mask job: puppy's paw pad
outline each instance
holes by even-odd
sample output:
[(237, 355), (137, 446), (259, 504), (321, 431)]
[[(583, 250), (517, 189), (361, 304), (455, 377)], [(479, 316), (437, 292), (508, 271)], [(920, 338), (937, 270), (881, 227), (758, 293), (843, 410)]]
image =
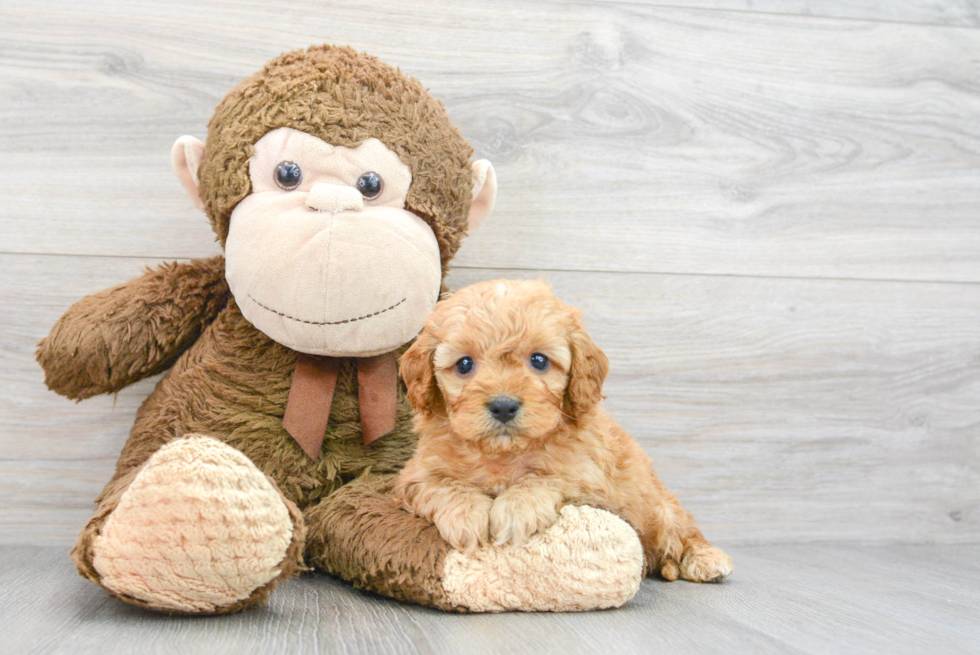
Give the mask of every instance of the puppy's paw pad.
[(454, 549), (463, 553), (472, 554), (489, 543), (488, 532), (485, 528), (471, 527), (449, 526), (441, 525), (437, 523), (436, 525), (443, 539)]
[(481, 495), (468, 495), (457, 498), (454, 503), (441, 508), (433, 518), (433, 522), (444, 540), (455, 549), (470, 554), (489, 543), (489, 518), (492, 499)]
[(709, 546), (707, 547), (692, 547), (685, 551), (682, 557), (680, 565), (680, 574), (683, 579), (695, 582), (719, 582), (733, 572), (733, 564), (731, 558), (718, 547)]
[(639, 589), (644, 567), (642, 546), (633, 528), (620, 518), (608, 512), (588, 507), (565, 506), (561, 511), (556, 522), (548, 529), (532, 536), (524, 545), (481, 549), (471, 556), (458, 552), (449, 553), (445, 561), (443, 587), (451, 603), (474, 611), (579, 611), (619, 607), (632, 598)]
[(243, 453), (209, 437), (192, 436), (167, 443), (149, 459), (125, 493), (95, 539), (93, 565), (107, 589), (121, 595), (134, 598), (162, 609), (185, 612), (214, 612), (249, 597), (252, 592), (278, 577), (295, 530), (290, 513), (277, 490)]
[(676, 561), (671, 559), (663, 562), (660, 567), (659, 574), (664, 580), (671, 581), (677, 580), (680, 575), (679, 567)]
[(552, 501), (539, 502), (513, 492), (509, 492), (496, 498), (490, 512), (490, 536), (495, 547), (510, 544), (517, 546), (524, 544), (531, 536), (545, 530), (557, 520), (558, 512)]

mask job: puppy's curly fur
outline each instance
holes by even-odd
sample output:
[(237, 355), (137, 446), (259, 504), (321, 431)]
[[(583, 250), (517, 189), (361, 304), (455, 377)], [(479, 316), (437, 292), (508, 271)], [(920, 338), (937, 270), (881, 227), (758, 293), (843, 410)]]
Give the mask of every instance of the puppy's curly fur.
[[(415, 428), (421, 436), (415, 454), (400, 474), (394, 493), (405, 508), (434, 523), (446, 542), (467, 553), (488, 544), (519, 544), (554, 522), (563, 504), (588, 504), (618, 514), (635, 528), (643, 544), (648, 575), (657, 573), (667, 580), (716, 581), (732, 572), (731, 558), (705, 540), (690, 516), (656, 476), (644, 451), (600, 406), (602, 386), (608, 372), (608, 359), (583, 330), (580, 312), (557, 299), (545, 282), (498, 280), (471, 285), (437, 304), (421, 335), (401, 359), (400, 370), (408, 388), (408, 397), (416, 411)], [(510, 410), (493, 414), (492, 401), (507, 400)]]

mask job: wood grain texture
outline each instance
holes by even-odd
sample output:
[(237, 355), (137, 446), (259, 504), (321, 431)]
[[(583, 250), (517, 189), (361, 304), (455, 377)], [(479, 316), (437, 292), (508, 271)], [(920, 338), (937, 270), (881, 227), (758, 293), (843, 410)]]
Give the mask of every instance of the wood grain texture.
[[(845, 18), (865, 20), (902, 22), (969, 27), (980, 27), (980, 2), (976, 0), (757, 0), (668, 0), (661, 2), (654, 0), (633, 0), (639, 4), (692, 8), (790, 14), (794, 15)], [(580, 0), (585, 4), (596, 4), (595, 0)]]
[[(48, 0), (4, 5), (0, 22), (0, 251), (176, 257), (206, 255), (215, 248), (203, 217), (192, 209), (169, 170), (169, 147), (176, 136), (202, 133), (215, 104), (237, 81), (283, 50), (330, 40), (366, 49), (418, 76), (443, 100), (467, 137), (498, 166), (500, 189), (497, 215), (463, 246), (458, 265), (480, 267), (980, 282), (980, 30), (760, 13), (820, 7), (894, 7), (893, 3), (744, 2), (711, 4), (749, 11), (682, 9), (626, 2), (462, 3), (313, 2), (298, 10), (262, 2), (212, 3)], [(976, 3), (902, 3), (916, 11), (972, 15)]]
[[(980, 274), (980, 36), (979, 0), (760, 0), (411, 2), (318, 0), (295, 6), (253, 1), (197, 3), (186, 0), (0, 2), (0, 545), (0, 568), (0, 653), (330, 653), (717, 652), (976, 652), (980, 634)], [(606, 406), (652, 455), (661, 476), (714, 540), (735, 556), (736, 573), (721, 586), (645, 581), (638, 596), (622, 610), (574, 615), (448, 616), (363, 594), (332, 578), (310, 574), (275, 592), (269, 608), (205, 621), (152, 615), (118, 603), (76, 575), (67, 553), (116, 461), (137, 409), (157, 379), (75, 405), (45, 390), (33, 348), (67, 307), (84, 295), (131, 278), (160, 259), (205, 256), (218, 251), (205, 219), (184, 197), (169, 167), (169, 145), (183, 133), (200, 135), (221, 95), (272, 56), (319, 42), (349, 43), (400, 66), (429, 85), (479, 152), (496, 163), (501, 188), (496, 213), (463, 247), (449, 281), (453, 288), (492, 277), (548, 277), (562, 298), (583, 308), (590, 331), (612, 360)]]
[[(980, 453), (976, 448), (980, 419), (980, 285), (874, 282), (605, 273), (545, 272), (562, 298), (583, 308), (591, 334), (610, 356), (613, 371), (606, 388), (608, 408), (651, 454), (663, 479), (700, 521), (708, 536), (723, 544), (818, 541), (960, 543), (980, 541)], [(73, 300), (136, 275), (146, 262), (134, 259), (67, 256), (1, 255), (0, 306), (18, 308), (0, 315), (0, 525), (4, 525), (0, 543), (70, 544), (91, 512), (91, 501), (109, 478), (138, 406), (153, 384), (147, 380), (112, 398), (97, 398), (76, 405), (45, 390), (33, 354), (34, 345)], [(539, 277), (542, 272), (456, 269), (448, 280), (453, 288), (495, 277)]]
[(878, 547), (818, 546), (773, 546), (733, 549), (737, 573), (719, 586), (645, 580), (638, 595), (620, 610), (581, 614), (451, 615), (404, 605), (352, 590), (347, 584), (322, 575), (307, 575), (273, 592), (268, 608), (204, 620), (151, 614), (106, 597), (105, 593), (76, 575), (64, 549), (6, 548), (0, 550), (0, 626), (6, 636), (0, 650), (21, 655), (148, 653), (298, 653), (473, 654), (622, 652), (719, 653), (828, 653), (877, 652), (900, 653), (972, 653), (980, 639), (980, 592), (977, 587), (979, 547), (900, 546)]

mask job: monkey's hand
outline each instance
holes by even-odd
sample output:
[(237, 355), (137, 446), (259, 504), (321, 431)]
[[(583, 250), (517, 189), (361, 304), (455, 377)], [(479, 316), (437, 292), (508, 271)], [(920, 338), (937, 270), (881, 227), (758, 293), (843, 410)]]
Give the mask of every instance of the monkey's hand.
[(115, 392), (132, 383), (166, 369), (198, 338), (205, 326), (212, 321), (227, 303), (228, 289), (224, 275), (224, 257), (217, 256), (183, 263), (165, 263), (128, 282), (85, 297), (70, 308), (56, 323), (48, 337), (39, 342), (36, 357), (45, 372), (45, 383), (52, 390), (69, 398), (79, 400), (103, 393)]

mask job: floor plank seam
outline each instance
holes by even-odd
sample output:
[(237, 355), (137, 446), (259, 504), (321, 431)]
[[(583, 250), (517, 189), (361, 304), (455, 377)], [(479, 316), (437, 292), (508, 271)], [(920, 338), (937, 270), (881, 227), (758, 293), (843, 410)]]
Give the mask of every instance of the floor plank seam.
[[(621, 270), (569, 268), (540, 268), (466, 265), (451, 265), (451, 270), (486, 271), (518, 271), (565, 274), (569, 273), (641, 275), (646, 276), (749, 279), (772, 280), (815, 281), (869, 283), (940, 285), (980, 286), (980, 280), (913, 279), (860, 277), (786, 275), (769, 275), (734, 273), (707, 273), (663, 270), (647, 271), (629, 269)], [(0, 250), (0, 256), (44, 257), (134, 260), (152, 260), (160, 262), (185, 261), (224, 254), (219, 252), (198, 256), (177, 256), (76, 253), (17, 252)]]

